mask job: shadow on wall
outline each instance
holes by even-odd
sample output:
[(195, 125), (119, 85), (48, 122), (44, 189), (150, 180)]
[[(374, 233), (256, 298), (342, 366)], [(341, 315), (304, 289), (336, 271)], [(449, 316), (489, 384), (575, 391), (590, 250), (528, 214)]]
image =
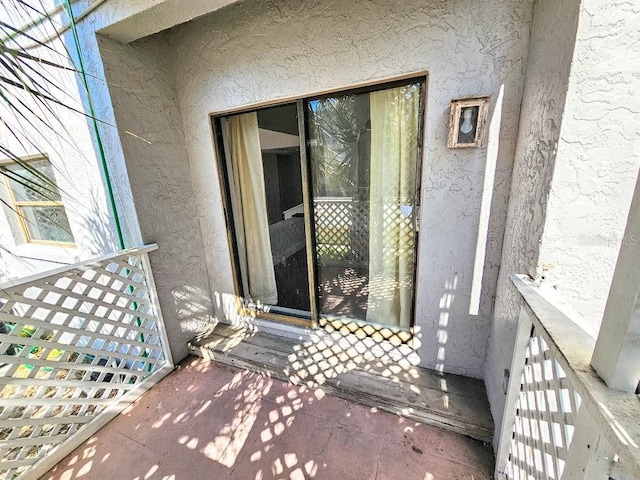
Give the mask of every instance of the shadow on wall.
[(216, 322), (212, 322), (211, 318), (211, 298), (209, 294), (198, 287), (191, 285), (185, 285), (180, 288), (176, 288), (172, 290), (173, 302), (173, 314), (180, 322), (182, 332), (188, 332), (192, 335), (188, 338), (190, 340), (194, 335), (209, 331)]
[(440, 299), (439, 305), (440, 311), (437, 328), (436, 337), (437, 342), (435, 370), (443, 374), (445, 368), (447, 343), (449, 339), (448, 329), (450, 320), (450, 314), (455, 296), (455, 292), (457, 288), (458, 280), (457, 273), (452, 278), (445, 283), (444, 291)]
[(80, 232), (80, 237), (75, 239), (77, 245), (91, 256), (98, 255), (103, 255), (107, 253), (116, 251), (120, 249), (118, 244), (111, 229), (111, 220), (100, 206), (95, 194), (92, 190), (90, 199), (83, 199), (84, 203), (82, 207), (75, 207), (82, 212), (81, 218), (82, 228)]
[[(479, 442), (335, 398), (320, 389), (312, 390), (305, 386), (292, 386), (259, 374), (222, 367), (200, 359), (188, 361), (102, 430), (41, 478), (47, 480), (98, 478), (179, 480), (201, 478), (269, 479), (280, 478), (412, 478), (429, 480), (448, 478), (487, 478), (492, 470), (491, 452)], [(450, 460), (462, 459), (461, 464)]]
[(480, 315), (490, 316), (491, 314), (492, 292), (495, 292), (504, 232), (504, 222), (507, 212), (508, 195), (499, 192), (509, 192), (511, 179), (511, 168), (506, 168), (500, 161), (500, 149), (507, 149), (508, 145), (501, 145), (500, 136), (502, 127), (503, 103), (506, 85), (502, 84), (494, 104), (487, 131), (487, 141), (485, 165), (482, 188), (482, 195), (478, 223), (478, 229), (470, 297), (469, 314), (473, 316)]
[[(186, 355), (186, 343), (196, 335), (206, 330), (211, 324), (211, 297), (209, 292), (204, 291), (195, 284), (177, 284), (175, 277), (185, 279), (190, 277), (187, 267), (182, 266), (183, 271), (174, 271), (168, 274), (166, 266), (177, 264), (169, 258), (173, 254), (161, 245), (159, 249), (150, 254), (150, 260), (156, 288), (160, 300), (172, 354), (178, 361)], [(98, 255), (120, 249), (110, 241), (113, 234), (109, 231), (111, 219), (100, 209), (98, 200), (93, 196), (89, 207), (88, 201), (84, 208), (88, 213), (82, 217), (83, 227), (81, 234), (84, 235), (76, 242), (86, 250), (90, 250), (92, 254)], [(131, 226), (126, 224), (122, 225), (125, 234), (134, 230)], [(138, 245), (126, 245), (126, 247), (134, 247)]]

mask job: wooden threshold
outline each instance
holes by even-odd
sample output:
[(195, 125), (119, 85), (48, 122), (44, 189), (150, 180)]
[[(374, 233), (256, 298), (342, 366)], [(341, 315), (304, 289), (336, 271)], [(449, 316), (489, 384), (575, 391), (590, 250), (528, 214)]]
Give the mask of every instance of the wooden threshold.
[(219, 323), (207, 337), (194, 339), (189, 345), (191, 353), (217, 362), (261, 373), (280, 380), (323, 390), (335, 396), (402, 416), (418, 422), (440, 427), (491, 444), (494, 428), (484, 384), (481, 380), (441, 373), (413, 365), (411, 355), (405, 355), (384, 345), (368, 348), (354, 336), (319, 335), (312, 340), (296, 339)]

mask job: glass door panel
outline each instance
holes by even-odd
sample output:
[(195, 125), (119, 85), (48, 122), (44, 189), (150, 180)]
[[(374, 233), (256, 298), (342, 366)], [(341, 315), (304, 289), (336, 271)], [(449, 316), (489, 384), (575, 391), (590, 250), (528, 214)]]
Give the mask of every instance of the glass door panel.
[(368, 92), (330, 96), (306, 101), (308, 125), (308, 150), (312, 187), (312, 196), (317, 272), (318, 306), (320, 318), (354, 320), (409, 329), (412, 318), (415, 260), (417, 189), (420, 147), (423, 82), (414, 83)]
[(299, 139), (297, 105), (291, 104), (221, 118), (221, 125), (231, 207), (232, 207), (240, 285), (246, 304), (249, 308), (267, 313), (310, 319), (309, 269), (307, 263), (307, 242)]

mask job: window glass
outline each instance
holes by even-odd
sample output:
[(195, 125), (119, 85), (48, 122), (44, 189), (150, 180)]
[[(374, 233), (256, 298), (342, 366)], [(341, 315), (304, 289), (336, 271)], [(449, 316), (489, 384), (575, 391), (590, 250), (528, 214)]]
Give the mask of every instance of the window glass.
[(26, 224), (31, 239), (37, 241), (42, 241), (65, 242), (69, 243), (73, 242), (73, 238), (70, 232), (70, 228), (65, 210), (63, 206), (24, 206), (20, 208)]
[(52, 166), (48, 160), (29, 161), (29, 169), (21, 165), (15, 164), (8, 167), (11, 172), (16, 174), (9, 177), (9, 183), (16, 201), (60, 201), (61, 199), (59, 192), (56, 185)]
[(243, 294), (250, 308), (274, 314), (306, 319), (310, 318), (310, 301), (308, 260), (306, 238), (308, 225), (305, 220), (297, 104), (286, 104), (257, 111), (224, 117), (221, 126), (229, 180), (229, 189), (234, 221), (236, 245)]
[(25, 164), (14, 164), (4, 167), (10, 172), (4, 176), (10, 192), (14, 210), (18, 216), (20, 227), (26, 242), (35, 242), (74, 243), (67, 215), (55, 179), (53, 167), (47, 159), (31, 160)]
[(315, 239), (317, 266), (319, 312), (321, 319), (342, 318), (409, 329), (412, 317), (415, 259), (415, 210), (417, 203), (417, 189), (422, 83), (416, 82), (396, 87), (313, 99), (307, 102)]

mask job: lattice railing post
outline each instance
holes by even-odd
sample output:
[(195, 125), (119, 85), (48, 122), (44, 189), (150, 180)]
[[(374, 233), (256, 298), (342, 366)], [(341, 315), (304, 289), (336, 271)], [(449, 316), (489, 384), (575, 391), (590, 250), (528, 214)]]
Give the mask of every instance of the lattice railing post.
[[(518, 348), (522, 348), (522, 343), (526, 336), (525, 354), (522, 368), (517, 367), (518, 358), (514, 355), (513, 370), (523, 372), (511, 382), (509, 394), (512, 402), (517, 390), (514, 408), (505, 412), (501, 433), (496, 477), (521, 480), (538, 479), (564, 479), (568, 478), (583, 479), (592, 478), (578, 476), (579, 458), (575, 452), (581, 445), (574, 446), (577, 419), (580, 412), (587, 411), (582, 405), (582, 400), (550, 345), (546, 332), (536, 324), (527, 308), (523, 307), (520, 315)], [(507, 418), (509, 414), (513, 415), (511, 435)], [(572, 471), (567, 471), (567, 461), (572, 461)], [(531, 333), (526, 335), (526, 329)]]
[(513, 356), (509, 372), (505, 372), (506, 394), (502, 420), (500, 426), (498, 448), (496, 452), (496, 456), (495, 479), (507, 479), (506, 471), (509, 459), (509, 449), (511, 445), (516, 414), (516, 406), (520, 393), (522, 376), (524, 372), (526, 353), (532, 330), (532, 322), (525, 310), (521, 308), (517, 326), (516, 337)]
[(568, 451), (562, 480), (608, 480), (612, 469), (614, 454), (612, 447), (603, 436), (595, 421), (591, 412), (584, 406), (578, 413), (575, 422), (573, 440)]

